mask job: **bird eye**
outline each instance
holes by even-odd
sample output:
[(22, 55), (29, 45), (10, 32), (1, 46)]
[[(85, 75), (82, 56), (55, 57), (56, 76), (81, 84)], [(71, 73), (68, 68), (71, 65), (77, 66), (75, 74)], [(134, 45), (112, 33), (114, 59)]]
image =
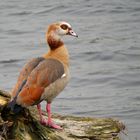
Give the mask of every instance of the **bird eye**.
[(63, 23), (60, 27), (64, 30), (67, 30), (68, 28), (68, 26), (64, 24)]

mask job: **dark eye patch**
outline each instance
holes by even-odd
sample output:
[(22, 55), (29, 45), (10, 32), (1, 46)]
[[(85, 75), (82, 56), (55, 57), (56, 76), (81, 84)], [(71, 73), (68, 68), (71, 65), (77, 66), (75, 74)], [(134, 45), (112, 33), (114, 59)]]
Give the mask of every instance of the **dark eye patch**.
[(60, 27), (64, 30), (67, 30), (68, 28), (68, 26), (64, 24), (63, 23)]

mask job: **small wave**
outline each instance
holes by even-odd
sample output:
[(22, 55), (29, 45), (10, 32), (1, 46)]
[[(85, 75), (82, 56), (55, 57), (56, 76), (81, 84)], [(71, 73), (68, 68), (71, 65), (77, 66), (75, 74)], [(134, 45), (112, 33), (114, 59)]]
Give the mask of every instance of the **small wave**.
[[(115, 59), (114, 58), (113, 52), (111, 55), (111, 53), (109, 54), (105, 54), (102, 52), (96, 53), (90, 52), (88, 53), (89, 57), (88, 55), (88, 61), (94, 61), (92, 60), (96, 61), (94, 60), (107, 61)], [(86, 54), (87, 54), (87, 53), (86, 52)], [(94, 54), (94, 55), (93, 56), (93, 54)]]
[(19, 34), (17, 35), (23, 34), (32, 33), (29, 31), (25, 31), (15, 30), (13, 29), (11, 30), (12, 29), (8, 30), (5, 32), (9, 34), (7, 35), (12, 34), (16, 35)]
[(13, 63), (15, 63), (23, 60), (19, 59), (11, 59), (9, 60), (4, 60), (0, 61), (0, 64), (4, 64)]
[(32, 14), (32, 12), (30, 11), (25, 11), (21, 12), (11, 13), (9, 13), (9, 16), (23, 16)]
[(51, 7), (50, 8), (40, 11), (36, 12), (35, 14), (41, 15), (44, 14), (49, 13), (56, 10), (61, 9), (65, 10), (63, 9), (66, 8), (66, 7), (62, 5), (57, 5), (59, 6)]

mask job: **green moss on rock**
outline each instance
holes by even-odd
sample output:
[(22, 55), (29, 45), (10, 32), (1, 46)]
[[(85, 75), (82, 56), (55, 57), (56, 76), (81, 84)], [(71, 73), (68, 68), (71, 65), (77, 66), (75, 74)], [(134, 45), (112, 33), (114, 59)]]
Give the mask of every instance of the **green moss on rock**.
[[(45, 126), (42, 126), (39, 122), (39, 116), (37, 111), (35, 107), (32, 107), (28, 109), (24, 109), (19, 115), (16, 115), (10, 112), (4, 111), (6, 107), (7, 102), (11, 99), (8, 93), (4, 91), (0, 90), (0, 110), (1, 114), (0, 121), (0, 139), (5, 140), (11, 140), (9, 139), (18, 140), (120, 140), (118, 134), (125, 129), (125, 126), (119, 121), (115, 119), (109, 118), (98, 118), (82, 117), (66, 116), (62, 116), (57, 114), (53, 114), (53, 119), (55, 122), (63, 127), (62, 131), (58, 130), (55, 130)], [(4, 114), (2, 113), (5, 112)], [(48, 116), (43, 116), (46, 117)]]

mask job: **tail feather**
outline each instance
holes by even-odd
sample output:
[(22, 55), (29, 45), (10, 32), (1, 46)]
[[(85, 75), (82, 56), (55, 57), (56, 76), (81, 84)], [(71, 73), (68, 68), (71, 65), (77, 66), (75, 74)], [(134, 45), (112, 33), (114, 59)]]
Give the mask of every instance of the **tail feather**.
[(23, 80), (23, 81), (20, 86), (16, 93), (16, 96), (12, 99), (14, 100), (10, 101), (7, 107), (12, 111), (17, 114), (18, 113), (23, 110), (23, 107), (17, 104), (16, 101), (19, 94), (22, 89), (26, 83), (27, 81), (27, 79)]
[(8, 105), (3, 108), (1, 112), (1, 116), (4, 121), (11, 120), (11, 116), (13, 118), (14, 117), (20, 114), (20, 112), (21, 114), (24, 109), (23, 107), (15, 103), (17, 102), (14, 100), (12, 100), (12, 101), (8, 103)]
[(7, 107), (11, 109), (10, 110), (16, 114), (20, 113), (23, 109), (24, 108), (16, 103), (16, 99), (14, 99), (10, 102), (9, 103)]

